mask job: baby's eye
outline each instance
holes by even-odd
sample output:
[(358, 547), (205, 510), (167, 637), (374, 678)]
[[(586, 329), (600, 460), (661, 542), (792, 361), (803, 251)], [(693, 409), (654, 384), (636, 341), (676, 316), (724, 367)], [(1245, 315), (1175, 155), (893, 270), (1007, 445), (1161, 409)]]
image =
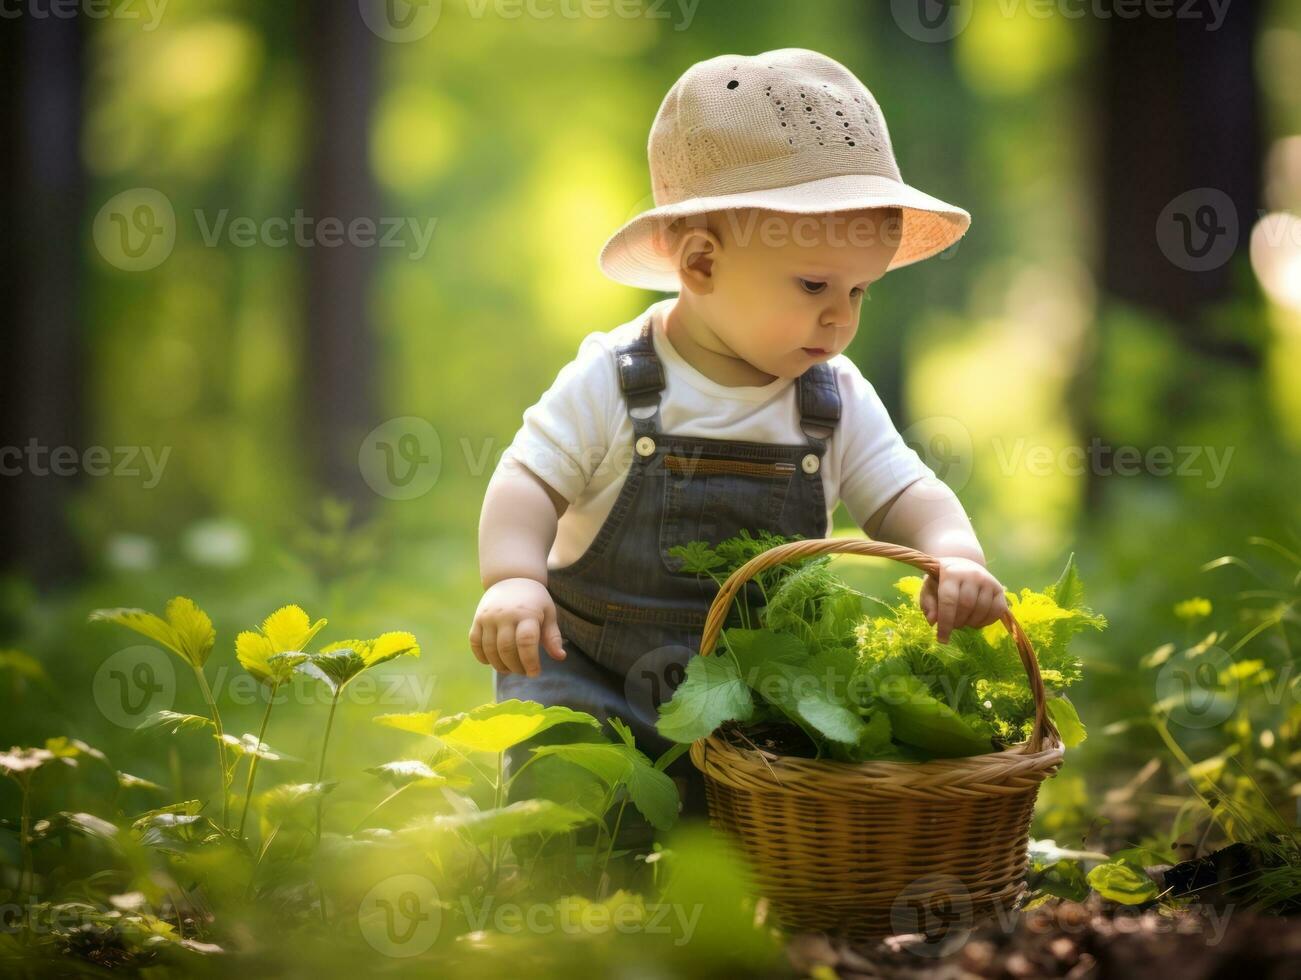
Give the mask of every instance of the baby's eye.
[[(806, 292), (813, 294), (819, 294), (827, 284), (824, 282), (805, 279), (801, 278), (799, 282)], [(854, 287), (850, 294), (866, 295), (867, 291), (860, 287)]]

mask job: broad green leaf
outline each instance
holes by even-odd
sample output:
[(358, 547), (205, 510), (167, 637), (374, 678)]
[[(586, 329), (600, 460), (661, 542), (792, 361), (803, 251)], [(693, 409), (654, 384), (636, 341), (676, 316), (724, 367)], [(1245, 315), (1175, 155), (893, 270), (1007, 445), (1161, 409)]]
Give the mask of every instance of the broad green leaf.
[(993, 748), (990, 738), (977, 732), (950, 707), (933, 696), (923, 680), (911, 674), (894, 674), (878, 693), (879, 701), (889, 715), (893, 737), (898, 741), (922, 748), (938, 757), (960, 757), (992, 752)]
[(332, 694), (337, 693), (341, 688), (365, 669), (365, 661), (351, 646), (334, 649), (327, 648), (310, 656), (296, 667), (299, 671), (315, 678), (325, 684)]
[(89, 615), (90, 621), (114, 622), (154, 640), (174, 653), (195, 669), (202, 669), (215, 643), (215, 632), (208, 616), (189, 598), (178, 596), (169, 601), (165, 609), (165, 619), (141, 609), (131, 608), (97, 609)]
[(161, 710), (151, 714), (136, 726), (134, 731), (143, 732), (176, 734), (182, 731), (213, 727), (212, 719), (203, 716), (166, 710)]
[(520, 801), (504, 807), (459, 814), (436, 815), (427, 824), (439, 830), (450, 830), (462, 833), (473, 843), (487, 843), (491, 838), (508, 839), (538, 833), (563, 833), (594, 820), (593, 815), (576, 807), (543, 799)]
[(657, 829), (666, 830), (675, 822), (678, 813), (679, 795), (671, 777), (655, 768), (643, 753), (626, 744), (572, 743), (539, 746), (533, 750), (535, 755), (558, 757), (587, 769), (603, 781), (611, 789), (625, 785), (635, 807)]
[(1082, 902), (1087, 898), (1089, 886), (1079, 863), (1071, 860), (1059, 860), (1043, 869), (1042, 876), (1037, 883), (1038, 889), (1048, 895), (1076, 902)]
[(643, 754), (641, 761), (634, 765), (627, 784), (629, 795), (635, 807), (652, 826), (661, 831), (667, 830), (675, 824), (679, 815), (680, 797), (676, 784), (672, 778), (649, 762)]
[(387, 632), (372, 640), (351, 639), (329, 644), (308, 658), (298, 669), (322, 681), (335, 693), (365, 669), (376, 666), (403, 655), (419, 656), (420, 649), (413, 635), (406, 632)]
[(328, 622), (324, 619), (319, 619), (313, 623), (303, 609), (296, 605), (291, 604), (280, 608), (267, 617), (261, 628), (261, 632), (271, 645), (273, 652), (303, 651), (313, 638)]
[(1046, 705), (1049, 716), (1061, 736), (1064, 746), (1071, 747), (1079, 745), (1087, 737), (1085, 729), (1072, 702), (1063, 695), (1048, 698)]
[(437, 710), (407, 713), (390, 713), (378, 715), (372, 719), (375, 723), (407, 732), (424, 735), (433, 735), (433, 726), (440, 713)]
[(775, 706), (812, 735), (820, 735), (833, 741), (853, 745), (863, 736), (865, 725), (857, 714), (828, 695), (826, 679), (811, 669), (809, 655), (800, 640), (791, 634), (766, 630), (728, 629), (728, 643), (740, 667), (741, 674), (753, 691)]
[(889, 716), (887, 711), (877, 708), (866, 721), (859, 739), (854, 748), (855, 757), (864, 761), (875, 758), (889, 750), (892, 744), (892, 730)]
[(600, 729), (600, 722), (592, 715), (561, 706), (544, 706), (536, 702), (511, 699), (506, 701), (482, 705), (471, 710), (442, 718), (434, 723), (432, 735), (442, 740), (472, 751), (499, 753), (555, 725), (573, 722), (587, 724)]
[(306, 659), (305, 647), (327, 622), (324, 618), (312, 623), (306, 613), (297, 605), (287, 605), (275, 611), (263, 622), (259, 632), (247, 631), (241, 632), (236, 639), (237, 660), (246, 670), (264, 684), (277, 685), (288, 680), (294, 668)]
[(656, 729), (659, 734), (675, 742), (689, 743), (710, 735), (726, 721), (746, 721), (754, 715), (755, 705), (749, 689), (732, 657), (721, 650), (709, 656), (694, 656), (688, 660), (684, 679), (675, 690), (671, 699), (660, 706)]
[(272, 827), (287, 822), (294, 822), (304, 826), (313, 826), (316, 810), (307, 804), (314, 804), (316, 800), (332, 791), (338, 784), (336, 780), (326, 780), (318, 783), (283, 784), (265, 791), (258, 798), (259, 808), (268, 824)]
[(1140, 904), (1154, 899), (1159, 894), (1155, 882), (1148, 876), (1125, 861), (1111, 861), (1096, 866), (1087, 873), (1087, 881), (1103, 898), (1126, 905)]
[(634, 766), (627, 745), (606, 743), (562, 743), (533, 747), (532, 752), (536, 757), (555, 756), (590, 771), (603, 781), (609, 789), (626, 783)]

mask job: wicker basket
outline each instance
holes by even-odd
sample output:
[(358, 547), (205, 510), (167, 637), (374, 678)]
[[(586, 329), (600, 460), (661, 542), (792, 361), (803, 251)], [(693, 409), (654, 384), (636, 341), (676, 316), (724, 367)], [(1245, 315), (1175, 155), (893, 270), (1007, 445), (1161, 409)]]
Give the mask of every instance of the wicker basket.
[[(793, 757), (735, 744), (717, 732), (692, 744), (691, 760), (704, 773), (711, 825), (733, 838), (753, 872), (755, 885), (782, 927), (790, 931), (820, 931), (854, 940), (870, 940), (897, 933), (948, 931), (987, 919), (999, 909), (1009, 910), (1024, 888), (1029, 828), (1040, 782), (1058, 771), (1064, 748), (1046, 710), (1044, 689), (1034, 649), (1010, 611), (1002, 620), (1017, 644), (1035, 700), (1035, 718), (1029, 740), (1000, 752), (920, 763), (882, 762), (850, 763)], [(938, 576), (937, 559), (912, 549), (863, 539), (812, 539), (781, 544), (748, 561), (726, 580), (713, 602), (703, 630), (700, 654), (712, 652), (734, 595), (755, 573), (785, 561), (836, 552), (892, 558)]]

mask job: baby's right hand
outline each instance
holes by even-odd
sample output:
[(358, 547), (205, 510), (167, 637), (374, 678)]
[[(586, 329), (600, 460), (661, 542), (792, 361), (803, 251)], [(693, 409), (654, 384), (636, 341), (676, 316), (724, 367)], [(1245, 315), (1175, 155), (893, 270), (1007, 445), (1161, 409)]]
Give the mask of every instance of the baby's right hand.
[(469, 635), (470, 645), (477, 659), (501, 673), (515, 673), (537, 676), (541, 673), (539, 658), (539, 638), (546, 652), (555, 660), (563, 660), (565, 655), (554, 603), (545, 585), (534, 579), (519, 577), (500, 580), (489, 587), (479, 603)]

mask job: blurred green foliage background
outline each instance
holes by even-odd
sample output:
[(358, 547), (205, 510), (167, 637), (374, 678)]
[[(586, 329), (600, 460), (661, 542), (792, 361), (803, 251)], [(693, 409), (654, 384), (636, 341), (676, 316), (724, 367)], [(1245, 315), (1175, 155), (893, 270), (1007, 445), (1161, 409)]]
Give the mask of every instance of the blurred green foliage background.
[[(874, 291), (850, 354), (886, 397), (898, 425), (960, 493), (996, 573), (1009, 588), (1046, 585), (1075, 551), (1091, 602), (1113, 625), (1085, 651), (1086, 682), (1075, 698), (1092, 735), (1044, 795), (1085, 820), (1096, 789), (1127, 778), (1158, 744), (1149, 732), (1103, 733), (1107, 724), (1146, 710), (1154, 691), (1138, 659), (1182, 631), (1173, 603), (1200, 594), (1218, 607), (1246, 586), (1240, 569), (1198, 570), (1258, 534), (1295, 545), (1301, 453), (1301, 246), (1247, 247), (1256, 220), (1301, 201), (1301, 11), (1295, 3), (1263, 3), (1250, 40), (1252, 98), (1259, 109), (1262, 198), (1243, 224), (1223, 285), (1185, 317), (1113, 294), (1106, 263), (1151, 263), (1150, 255), (1112, 255), (1115, 222), (1155, 235), (1156, 213), (1107, 214), (1099, 106), (1118, 108), (1095, 88), (1107, 23), (983, 3), (951, 42), (933, 45), (906, 36), (885, 4), (752, 2), (662, 6), (661, 16), (508, 17), (445, 1), (433, 31), (404, 44), (368, 34), (349, 3), (343, 15), (312, 4), (169, 0), (155, 27), (117, 17), (84, 21), (78, 158), (85, 185), (77, 221), (79, 394), (85, 445), (171, 447), (161, 481), (112, 477), (61, 481), (79, 562), (42, 579), (19, 564), (4, 581), (0, 643), (37, 657), (49, 683), (10, 674), (0, 742), (76, 734), (183, 795), (198, 794), (186, 767), (207, 763), (208, 746), (181, 741), (179, 759), (90, 709), (96, 669), (125, 637), (84, 621), (89, 608), (124, 605), (159, 610), (171, 595), (190, 595), (212, 614), (219, 634), (212, 665), (234, 676), (233, 637), (291, 601), (330, 621), (322, 640), (404, 628), (420, 638), (423, 656), (384, 668), (407, 678), (394, 697), (344, 703), (330, 768), (345, 773), (399, 754), (402, 735), (367, 723), (379, 711), (456, 710), (491, 699), (491, 673), (472, 657), (466, 637), (479, 596), (476, 521), (487, 481), (527, 407), (546, 389), (586, 333), (623, 323), (656, 297), (605, 280), (595, 262), (605, 236), (647, 203), (646, 133), (665, 91), (692, 62), (719, 54), (796, 46), (818, 49), (854, 69), (882, 103), (905, 180), (971, 211), (972, 229), (951, 253), (890, 275)], [(321, 281), (313, 248), (203, 239), (220, 213), (262, 221), (312, 209), (312, 169), (332, 155), (364, 165), (335, 175), (338, 202), (365, 188), (371, 216), (435, 223), (428, 249), (341, 247), (342, 261), (366, 265), (360, 319), (315, 321), (310, 300)], [(354, 458), (368, 429), (404, 416), (427, 419), (439, 436), (441, 469), (430, 491), (407, 501), (342, 492), (352, 506), (324, 503), (323, 453)], [(176, 212), (175, 248), (155, 269), (118, 269), (96, 248), (91, 228), (105, 201), (138, 187), (162, 192)], [(1228, 467), (1216, 483), (1203, 448), (1195, 474), (1073, 472), (1061, 454), (1092, 439), (1139, 448), (1212, 447)], [(282, 710), (269, 737), (280, 750), (312, 759), (321, 708), (302, 702)], [(308, 435), (315, 421), (363, 390), (365, 411), (325, 449)], [(370, 354), (352, 377), (311, 357), (343, 330)], [(369, 80), (332, 61), (340, 19), (368, 49)], [(365, 144), (332, 134), (331, 104), (356, 88)], [(903, 569), (845, 559), (842, 572), (866, 589), (884, 590)], [(229, 708), (228, 731), (255, 730), (260, 704)], [(1135, 87), (1154, 82), (1135, 62), (1108, 69)], [(182, 684), (177, 710), (200, 710), (195, 693)], [(836, 533), (862, 534), (840, 509)], [(1031, 465), (1032, 447), (1046, 447), (1047, 465)]]

